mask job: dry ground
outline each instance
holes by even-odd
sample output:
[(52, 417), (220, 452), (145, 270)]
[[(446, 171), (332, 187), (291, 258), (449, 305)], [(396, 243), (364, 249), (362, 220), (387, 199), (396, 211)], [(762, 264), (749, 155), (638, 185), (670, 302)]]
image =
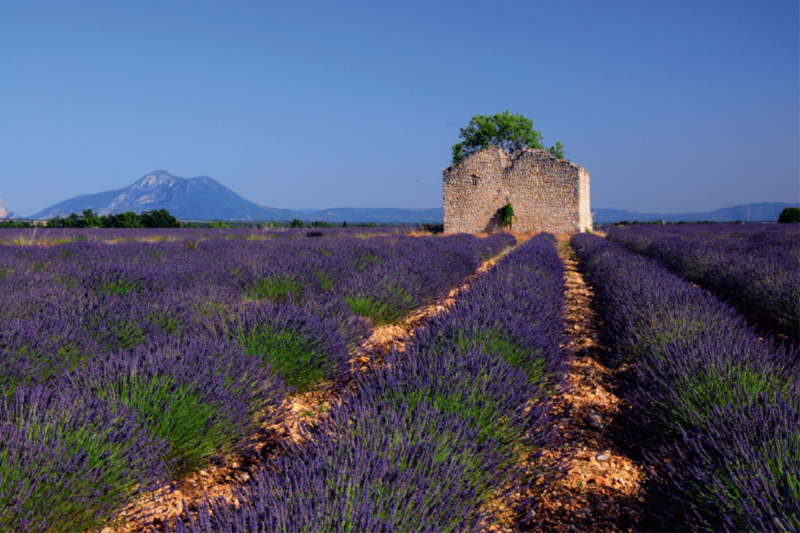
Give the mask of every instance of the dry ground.
[[(614, 357), (600, 342), (598, 336), (598, 320), (592, 308), (593, 291), (577, 270), (577, 260), (564, 235), (559, 237), (559, 253), (565, 265), (566, 272), (567, 332), (571, 338), (570, 348), (573, 353), (568, 377), (571, 389), (556, 399), (560, 433), (572, 447), (574, 454), (571, 467), (564, 479), (558, 481), (543, 497), (535, 518), (542, 523), (531, 530), (546, 532), (581, 532), (634, 531), (640, 521), (639, 507), (643, 496), (640, 485), (644, 475), (641, 464), (627, 456), (618, 446), (620, 429), (615, 420), (628, 405), (612, 392), (617, 388), (616, 370), (612, 369)], [(554, 455), (565, 451), (553, 450)]]

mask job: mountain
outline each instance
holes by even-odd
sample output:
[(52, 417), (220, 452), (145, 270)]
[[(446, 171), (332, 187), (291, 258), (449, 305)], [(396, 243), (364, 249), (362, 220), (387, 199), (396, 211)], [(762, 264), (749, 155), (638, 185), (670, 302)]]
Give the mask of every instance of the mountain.
[(11, 212), (3, 202), (1, 198), (0, 200), (0, 219), (6, 219), (19, 218), (15, 214)]
[(173, 175), (163, 170), (155, 170), (126, 188), (94, 194), (82, 195), (56, 204), (30, 217), (38, 220), (47, 219), (57, 216), (65, 217), (74, 212), (79, 214), (86, 209), (91, 209), (100, 215), (130, 211), (138, 213), (147, 210), (166, 209), (178, 219), (201, 220), (290, 220), (296, 215), (292, 210), (277, 209), (260, 206), (243, 198), (236, 193), (207, 176), (187, 179)]
[(316, 220), (328, 222), (370, 222), (421, 223), (443, 223), (443, 208), (439, 208), (421, 208), (417, 209), (407, 208), (334, 208), (319, 210), (300, 209), (296, 211), (300, 219), (307, 220)]
[(249, 201), (207, 176), (188, 179), (173, 175), (163, 170), (155, 170), (128, 187), (122, 189), (80, 196), (60, 202), (28, 218), (42, 220), (58, 216), (65, 217), (74, 212), (79, 214), (86, 209), (91, 209), (100, 215), (130, 211), (138, 213), (147, 210), (166, 209), (177, 218), (183, 220), (290, 220), (296, 218), (308, 221), (349, 222), (441, 223), (443, 219), (443, 209), (356, 208), (336, 208), (320, 210), (305, 209), (295, 210), (264, 207)]
[(636, 213), (624, 210), (608, 209), (599, 209), (593, 210), (593, 222), (597, 224), (605, 224), (623, 221), (636, 221), (645, 222), (662, 220), (666, 222), (676, 222), (683, 221), (687, 222), (708, 221), (726, 222), (743, 221), (755, 221), (776, 222), (781, 211), (787, 207), (800, 207), (800, 203), (786, 203), (764, 202), (747, 204), (705, 212), (692, 212), (667, 214), (651, 213)]

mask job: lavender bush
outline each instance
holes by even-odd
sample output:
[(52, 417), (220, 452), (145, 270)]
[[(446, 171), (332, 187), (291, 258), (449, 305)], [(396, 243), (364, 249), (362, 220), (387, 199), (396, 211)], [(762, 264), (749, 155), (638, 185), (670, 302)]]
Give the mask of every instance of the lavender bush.
[(480, 278), (462, 295), (448, 314), (436, 317), (429, 327), (419, 332), (411, 342), (425, 348), (454, 346), (464, 350), (475, 349), (503, 357), (512, 367), (522, 369), (533, 384), (551, 392), (558, 386), (565, 386), (566, 356), (561, 347), (565, 341), (563, 333), (564, 291), (564, 270), (551, 237), (542, 235), (535, 237), (501, 260), (493, 269), (491, 275)]
[(0, 322), (0, 367), (4, 370), (0, 374), (0, 387), (9, 395), (20, 385), (33, 385), (46, 382), (62, 373), (96, 357), (100, 352), (100, 348), (86, 331), (77, 326), (76, 320), (71, 321), (62, 317), (45, 314), (24, 319), (13, 319)]
[(518, 489), (522, 473), (550, 480), (553, 474), (544, 468), (524, 473), (529, 464), (518, 461), (521, 445), (530, 447), (526, 460), (535, 463), (539, 447), (552, 442), (554, 432), (548, 418), (549, 404), (540, 400), (529, 403), (536, 394), (523, 372), (512, 369), (504, 360), (478, 352), (454, 351), (446, 354), (428, 353), (390, 354), (388, 365), (361, 379), (357, 393), (332, 410), (327, 419), (307, 435), (310, 443), (307, 448), (294, 448), (288, 457), (277, 459), (236, 494), (241, 506), (234, 511), (224, 500), (210, 502), (188, 526), (178, 525), (177, 531), (409, 531), (481, 531), (482, 505), (489, 499)]
[(800, 528), (800, 392), (797, 387), (788, 393), (768, 392), (753, 394), (744, 388), (737, 388), (736, 395), (745, 397), (731, 405), (716, 407), (709, 417), (716, 421), (708, 430), (700, 433), (684, 432), (676, 443), (664, 446), (660, 450), (661, 455), (673, 458), (673, 462), (651, 460), (655, 468), (654, 474), (664, 482), (657, 489), (662, 501), (673, 501), (673, 508), (682, 509), (682, 514), (670, 514), (667, 506), (666, 518), (689, 525), (693, 530), (716, 531), (766, 531), (799, 532)]
[[(478, 444), (478, 431), (454, 415), (448, 415), (427, 406), (410, 409), (405, 406), (385, 406), (380, 409), (350, 404), (349, 409), (333, 411), (323, 427), (314, 433), (309, 447), (291, 456), (278, 459), (234, 494), (241, 503), (238, 509), (233, 509), (223, 500), (212, 502), (201, 508), (198, 518), (187, 525), (176, 523), (176, 532), (320, 532), (324, 531), (351, 532), (456, 532), (479, 531), (480, 515), (475, 508), (477, 498), (490, 475), (497, 472), (491, 440)], [(481, 472), (479, 465), (488, 467)]]
[(640, 408), (639, 414), (645, 417), (644, 426), (658, 434), (658, 438), (679, 433), (685, 427), (705, 428), (715, 420), (713, 414), (718, 408), (739, 406), (741, 402), (749, 402), (760, 394), (788, 393), (800, 394), (799, 367), (792, 352), (782, 347), (774, 349), (746, 330), (719, 331), (690, 336), (665, 346), (658, 356), (645, 356), (634, 368), (633, 376), (634, 384), (628, 394), (630, 400)]
[(64, 384), (115, 404), (120, 403), (128, 407), (153, 434), (166, 440), (170, 447), (168, 456), (181, 474), (199, 468), (209, 460), (242, 448), (255, 427), (272, 420), (278, 415), (283, 398), (282, 382), (271, 372), (269, 364), (263, 364), (228, 343), (187, 341), (179, 342), (165, 340), (152, 340), (148, 345), (97, 359), (67, 375)]
[[(37, 382), (83, 399), (86, 405), (106, 405), (118, 422), (131, 425), (156, 444), (146, 453), (138, 435), (126, 429), (130, 446), (139, 446), (142, 461), (160, 457), (161, 475), (185, 473), (244, 445), (255, 426), (278, 415), (284, 392), (281, 375), (299, 390), (344, 376), (348, 351), (368, 333), (370, 325), (395, 321), (414, 308), (446, 295), (484, 260), (516, 242), (507, 234), (481, 239), (467, 235), (413, 238), (400, 235), (326, 238), (288, 232), (235, 232), (214, 234), (214, 239), (185, 241), (163, 233), (125, 233), (126, 237), (88, 231), (47, 236), (49, 246), (29, 246), (32, 235), (22, 235), (15, 246), (0, 246), (0, 359), (5, 402)], [(400, 452), (432, 474), (413, 469), (399, 471), (427, 494), (430, 507), (421, 506), (414, 517), (386, 521), (401, 524), (447, 515), (445, 503), (486, 487), (480, 469), (494, 439), (513, 434), (530, 441), (523, 429), (490, 430), (485, 417), (470, 421), (446, 409), (431, 423), (447, 430), (454, 449), (472, 450), (474, 435), (481, 435), (481, 447), (448, 460), (438, 434), (423, 434)], [(109, 499), (99, 493), (97, 513), (81, 493), (83, 476), (97, 487), (104, 487), (89, 463), (66, 441), (52, 444), (55, 460), (74, 467), (75, 502), (102, 523), (128, 500), (134, 488), (108, 488)], [(44, 508), (28, 516), (18, 509), (20, 497), (11, 495), (0, 516), (27, 526), (55, 529)], [(27, 457), (26, 432), (3, 425), (1, 449), (16, 450), (0, 457)], [(28, 490), (11, 473), (18, 460), (8, 459), (0, 485), (5, 495)], [(433, 482), (436, 472), (454, 472), (452, 494), (437, 499)], [(76, 439), (104, 439), (106, 422), (86, 423)], [(475, 497), (463, 504), (470, 518), (449, 517), (457, 529), (477, 522)], [(49, 499), (68, 502), (71, 485), (54, 483)], [(396, 419), (419, 421), (419, 411), (398, 404)], [(130, 460), (131, 474), (148, 486), (153, 484), (136, 461)], [(108, 457), (110, 477), (127, 452), (122, 449)], [(95, 522), (86, 523), (65, 521), (67, 530), (92, 529)], [(383, 421), (363, 430), (380, 433)], [(69, 514), (56, 504), (53, 513)]]
[(711, 225), (634, 227), (609, 230), (609, 239), (657, 260), (674, 272), (712, 291), (736, 305), (740, 311), (765, 327), (785, 334), (797, 341), (800, 334), (800, 233), (792, 224), (763, 225), (715, 224)]
[[(774, 531), (778, 525), (792, 532), (799, 500), (797, 487), (800, 471), (794, 457), (798, 457), (797, 402), (783, 405), (784, 399), (800, 398), (800, 370), (796, 351), (758, 337), (740, 315), (705, 291), (672, 274), (652, 259), (644, 258), (595, 235), (575, 235), (571, 241), (581, 261), (581, 267), (594, 289), (603, 324), (602, 331), (612, 346), (629, 355), (627, 360), (634, 364), (626, 392), (634, 408), (630, 420), (642, 431), (652, 431), (665, 445), (651, 459), (656, 477), (650, 488), (654, 498), (675, 504), (663, 512), (667, 529), (752, 530), (755, 523)], [(728, 474), (735, 467), (739, 469), (735, 475)]]
[(328, 320), (305, 308), (291, 303), (277, 304), (267, 302), (255, 305), (242, 305), (221, 316), (205, 321), (204, 328), (214, 337), (235, 343), (243, 348), (244, 352), (252, 356), (283, 379), (288, 386), (302, 392), (323, 382), (341, 380), (349, 372), (349, 355), (345, 340), (335, 322)]
[(413, 411), (419, 409), (457, 416), (479, 432), (474, 437), (479, 445), (489, 441), (501, 468), (488, 472), (485, 462), (477, 462), (480, 471), (472, 474), (483, 478), (483, 498), (502, 487), (509, 489), (529, 465), (521, 460), (521, 453), (527, 453), (525, 460), (532, 464), (540, 457), (539, 450), (554, 438), (549, 422), (550, 402), (541, 397), (537, 384), (531, 384), (525, 372), (514, 368), (502, 358), (476, 350), (465, 350), (455, 346), (443, 350), (427, 350), (418, 346), (408, 347), (404, 353), (391, 352), (380, 367), (372, 367), (372, 371), (359, 379), (357, 392), (348, 401), (373, 406), (377, 409), (388, 406), (402, 406)]
[(125, 505), (131, 502), (142, 491), (155, 489), (168, 473), (168, 465), (164, 460), (167, 443), (149, 433), (129, 410), (80, 393), (70, 388), (21, 387), (10, 397), (0, 400), (0, 531), (67, 532), (95, 530), (107, 525)]

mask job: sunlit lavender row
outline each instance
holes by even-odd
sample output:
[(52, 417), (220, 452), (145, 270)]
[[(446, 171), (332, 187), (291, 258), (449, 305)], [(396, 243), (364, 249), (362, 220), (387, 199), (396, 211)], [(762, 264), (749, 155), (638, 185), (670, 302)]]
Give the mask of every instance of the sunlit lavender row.
[(0, 415), (0, 531), (87, 531), (105, 525), (142, 493), (250, 446), (253, 432), (280, 419), (284, 396), (348, 380), (350, 352), (375, 326), (399, 321), (409, 312), (446, 295), (485, 260), (516, 242), (506, 234), (482, 239), (466, 235), (440, 238), (394, 236), (258, 240), (222, 239), (169, 242), (75, 242), (45, 246), (0, 246), (0, 353), (2, 396)]
[(480, 532), (493, 522), (491, 502), (502, 502), (516, 492), (527, 496), (516, 511), (532, 524), (538, 496), (561, 474), (561, 465), (542, 461), (542, 447), (554, 444), (555, 426), (551, 420), (549, 396), (564, 386), (566, 366), (563, 348), (564, 272), (552, 237), (541, 235), (514, 250), (458, 297), (452, 310), (416, 332), (404, 352), (391, 352), (384, 362), (358, 378), (356, 391), (344, 399), (323, 422), (309, 430), (307, 445), (287, 447), (287, 455), (271, 462), (249, 483), (236, 490), (237, 509), (223, 499), (207, 502), (196, 517), (190, 512), (190, 523), (175, 523), (178, 532), (320, 532), (324, 531), (417, 532)]

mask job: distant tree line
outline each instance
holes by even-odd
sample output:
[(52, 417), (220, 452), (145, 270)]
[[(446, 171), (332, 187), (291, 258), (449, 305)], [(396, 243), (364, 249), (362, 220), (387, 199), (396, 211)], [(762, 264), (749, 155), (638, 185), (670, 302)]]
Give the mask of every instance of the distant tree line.
[[(726, 223), (724, 222), (711, 221), (709, 220), (688, 222), (684, 221), (673, 222), (660, 220), (652, 221), (631, 221), (623, 220), (609, 225), (623, 226), (632, 225), (668, 225), (705, 224)], [(731, 223), (743, 223), (740, 221), (735, 221)], [(605, 224), (595, 224), (598, 225), (607, 225)]]
[(74, 212), (64, 218), (57, 216), (48, 220), (47, 227), (60, 228), (170, 228), (181, 227), (180, 222), (165, 209), (145, 211), (140, 214), (130, 211), (116, 214), (98, 215), (91, 209), (85, 209), (80, 216)]
[[(301, 228), (348, 227), (348, 222), (336, 223), (321, 221), (305, 222), (299, 219), (294, 219), (290, 222), (284, 222), (270, 221), (266, 222), (246, 221), (192, 221), (181, 224), (178, 220), (165, 209), (145, 211), (140, 214), (130, 211), (116, 214), (98, 215), (91, 209), (86, 209), (80, 214), (72, 213), (66, 217), (56, 216), (46, 221), (46, 223), (15, 219), (0, 221), (0, 228), (32, 228), (37, 227), (60, 228), (199, 228), (261, 228), (265, 229), (286, 227), (293, 228)], [(362, 222), (349, 225), (357, 227), (410, 226), (419, 226), (421, 223), (388, 223)], [(421, 224), (425, 226), (437, 227), (441, 224)]]

